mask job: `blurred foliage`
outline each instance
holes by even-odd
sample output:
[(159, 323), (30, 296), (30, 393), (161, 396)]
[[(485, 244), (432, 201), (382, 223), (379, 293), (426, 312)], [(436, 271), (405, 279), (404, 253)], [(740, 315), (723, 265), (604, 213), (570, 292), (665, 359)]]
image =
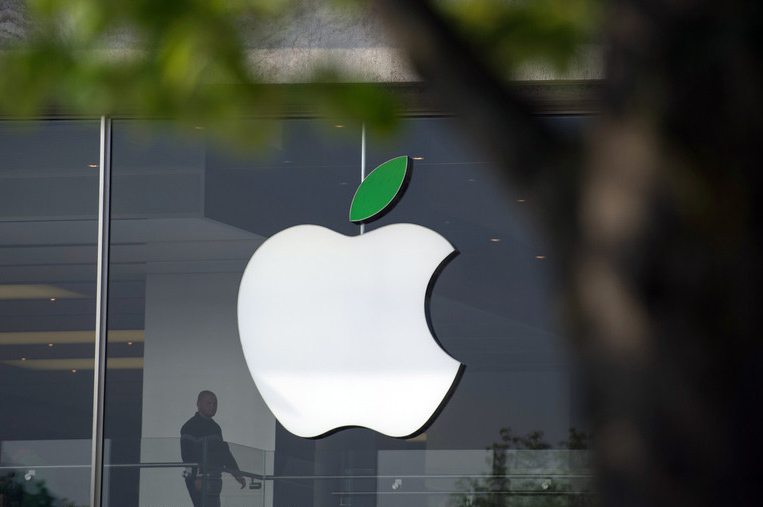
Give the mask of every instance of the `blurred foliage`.
[[(345, 79), (336, 69), (318, 67), (314, 76), (316, 86), (275, 86), (250, 62), (241, 33), (242, 22), (255, 29), (288, 16), (291, 2), (278, 0), (27, 0), (29, 20), (26, 37), (0, 49), (0, 114), (28, 116), (59, 110), (75, 115), (115, 114), (129, 116), (173, 118), (185, 126), (202, 124), (211, 127), (222, 138), (245, 144), (268, 138), (265, 123), (244, 122), (245, 117), (269, 117), (286, 114), (306, 103), (317, 113), (334, 118), (361, 118), (377, 131), (389, 130), (394, 124), (395, 105), (390, 96), (373, 85), (353, 86), (339, 83)], [(252, 129), (261, 124), (263, 131)]]
[[(244, 129), (243, 117), (284, 115), (297, 104), (308, 104), (311, 111), (334, 118), (358, 118), (378, 133), (394, 128), (396, 103), (380, 86), (333, 85), (349, 78), (327, 64), (308, 77), (316, 86), (274, 86), (247, 54), (247, 37), (274, 22), (288, 22), (291, 11), (312, 12), (310, 8), (328, 1), (343, 12), (367, 5), (361, 1), (340, 0), (27, 0), (26, 36), (12, 44), (6, 41), (0, 49), (0, 115), (36, 115), (59, 109), (75, 115), (119, 114), (123, 116), (162, 117), (177, 119), (184, 125), (212, 125), (222, 138), (248, 143), (267, 138), (266, 132), (252, 131), (251, 123)], [(436, 4), (477, 49), (502, 68), (509, 62), (521, 63), (541, 57), (564, 68), (580, 43), (588, 40), (597, 18), (593, 0), (472, 1), (444, 0)]]
[(440, 0), (436, 5), (463, 36), (498, 74), (508, 78), (513, 77), (515, 70), (524, 64), (543, 64), (558, 72), (568, 72), (583, 48), (600, 42), (601, 30), (602, 4), (601, 0)]

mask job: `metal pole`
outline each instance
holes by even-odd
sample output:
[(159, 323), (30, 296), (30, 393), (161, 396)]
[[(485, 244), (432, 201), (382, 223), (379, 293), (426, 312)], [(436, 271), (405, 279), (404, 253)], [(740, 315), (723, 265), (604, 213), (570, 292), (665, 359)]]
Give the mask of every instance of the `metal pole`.
[(103, 479), (104, 403), (104, 394), (106, 367), (107, 322), (109, 250), (111, 179), (111, 163), (112, 119), (102, 115), (100, 133), (100, 177), (99, 200), (97, 279), (95, 345), (94, 364), (94, 384), (91, 471), (91, 484), (90, 507), (102, 507)]
[[(362, 124), (361, 147), (361, 183), (363, 182), (366, 176), (366, 132), (365, 123)], [(363, 234), (365, 230), (365, 224), (361, 223), (360, 226), (360, 234)]]
[(202, 468), (198, 469), (201, 473), (202, 480), (201, 499), (201, 507), (206, 507), (207, 494), (208, 486), (209, 468), (208, 457), (208, 437), (203, 437), (202, 458)]

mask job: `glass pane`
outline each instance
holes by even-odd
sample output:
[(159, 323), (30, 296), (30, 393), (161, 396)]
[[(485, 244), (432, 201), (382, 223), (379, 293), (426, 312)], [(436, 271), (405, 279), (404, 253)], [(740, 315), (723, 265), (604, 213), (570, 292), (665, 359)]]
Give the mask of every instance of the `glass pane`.
[[(488, 505), (486, 497), (529, 506), (534, 499), (561, 504), (574, 497), (581, 506), (589, 502), (588, 430), (578, 406), (576, 382), (553, 311), (551, 288), (554, 282), (542, 239), (528, 218), (533, 196), (518, 196), (497, 184), (483, 159), (461, 141), (450, 118), (404, 119), (404, 131), (395, 140), (368, 139), (368, 169), (399, 155), (415, 156), (413, 175), (404, 198), (384, 218), (367, 226), (368, 239), (387, 224), (412, 223), (441, 235), (460, 252), (441, 267), (428, 295), (430, 327), (442, 351), (466, 366), (449, 397), (428, 426), (410, 438), (393, 438), (363, 427), (342, 428), (315, 439), (298, 437), (287, 429), (288, 405), (279, 423), (264, 400), (269, 386), (253, 382), (239, 335), (237, 302), (242, 275), (253, 253), (277, 233), (295, 225), (314, 224), (347, 236), (358, 236), (359, 227), (348, 222), (349, 206), (360, 180), (360, 126), (349, 123), (328, 128), (314, 120), (273, 121), (271, 142), (256, 153), (243, 154), (211, 145), (201, 127), (177, 133), (161, 122), (119, 122), (115, 123), (112, 244), (106, 427), (107, 439), (108, 501), (111, 506), (154, 505), (196, 505), (264, 506)], [(283, 365), (309, 365), (314, 357), (333, 363), (328, 376), (301, 376), (301, 390), (312, 392), (328, 378), (345, 379), (337, 385), (345, 390), (350, 378), (361, 379), (379, 357), (411, 363), (410, 347), (386, 335), (380, 356), (350, 358), (345, 350), (329, 355), (324, 336), (305, 346), (287, 346)], [(331, 273), (324, 292), (329, 299), (334, 285), (361, 282), (379, 266), (382, 245), (347, 263), (355, 267), (350, 278)], [(330, 415), (356, 405), (373, 414), (383, 402), (357, 391), (340, 406), (316, 402), (316, 416)], [(343, 321), (347, 313), (287, 307), (282, 326), (310, 324), (309, 317)], [(381, 327), (399, 315), (382, 309), (356, 307)], [(410, 393), (391, 386), (382, 400), (394, 409)], [(293, 247), (308, 263), (316, 257), (316, 245), (306, 239)], [(555, 125), (575, 135), (576, 122), (560, 118)], [(393, 386), (395, 374), (381, 379)], [(285, 300), (298, 301), (296, 289)], [(362, 300), (352, 292), (350, 305)], [(316, 297), (316, 309), (326, 303)]]
[[(275, 450), (275, 419), (257, 392), (242, 354), (236, 322), (236, 299), (241, 275), (250, 257), (268, 236), (289, 226), (311, 221), (350, 234), (355, 227), (346, 222), (346, 208), (354, 190), (349, 179), (359, 174), (360, 129), (347, 124), (326, 134), (315, 120), (272, 121), (274, 135), (268, 144), (254, 153), (240, 154), (212, 147), (206, 140), (204, 128), (192, 128), (180, 134), (161, 122), (115, 121), (113, 151), (113, 211), (109, 306), (109, 343), (105, 432), (109, 443), (107, 499), (109, 506), (160, 505), (192, 505), (188, 489), (194, 487), (208, 465), (211, 496), (205, 501), (214, 504), (220, 496), (226, 505), (272, 505), (272, 492), (262, 482), (251, 484), (252, 474), (263, 476), (262, 452)], [(214, 391), (219, 404), (215, 418), (246, 487), (242, 488), (234, 475), (221, 473), (218, 450), (206, 462), (199, 446), (181, 455), (181, 429), (197, 410), (197, 395), (204, 390)], [(204, 442), (211, 427), (202, 425), (185, 435)]]
[[(443, 506), (456, 507), (479, 506), (487, 507), (518, 506), (595, 506), (595, 497), (591, 487), (592, 468), (590, 451), (553, 449), (545, 450), (379, 450), (373, 451), (319, 451), (311, 461), (324, 464), (321, 469), (305, 464), (306, 472), (279, 473), (266, 477), (264, 483), (275, 490), (275, 506), (289, 498), (290, 505), (311, 506), (359, 505), (363, 506), (396, 507)], [(374, 466), (358, 466), (359, 462)]]
[[(466, 366), (464, 374), (450, 401), (437, 420), (424, 435), (427, 449), (478, 449), (519, 439), (527, 440), (526, 446), (560, 448), (571, 432), (585, 432), (585, 421), (575, 399), (573, 372), (555, 313), (557, 304), (552, 297), (553, 274), (549, 267), (550, 254), (538, 229), (530, 220), (537, 205), (532, 196), (516, 194), (503, 183), (478, 152), (460, 142), (455, 119), (408, 119), (398, 139), (370, 141), (367, 158), (371, 169), (393, 155), (406, 154), (414, 158), (411, 182), (399, 204), (384, 217), (367, 227), (371, 231), (397, 223), (412, 222), (438, 232), (452, 244), (459, 253), (438, 272), (429, 300), (432, 328), (443, 349)], [(566, 124), (561, 118), (555, 123)]]
[(89, 504), (90, 455), (91, 451), (97, 240), (99, 126), (97, 122), (84, 121), (29, 122), (23, 121), (0, 122), (0, 300), (0, 386), (6, 409), (0, 419), (0, 496), (3, 505), (52, 505), (61, 502), (79, 506)]
[[(415, 224), (437, 232), (459, 252), (434, 270), (427, 303), (432, 334), (446, 353), (466, 366), (461, 377), (438, 415), (424, 431), (410, 439), (393, 439), (363, 428), (346, 429), (314, 441), (306, 441), (277, 426), (274, 497), (290, 505), (334, 505), (337, 495), (352, 505), (465, 505), (504, 505), (504, 501), (523, 505), (535, 502), (565, 502), (574, 496), (583, 506), (590, 502), (589, 431), (577, 394), (577, 378), (555, 315), (556, 303), (552, 297), (554, 280), (548, 262), (550, 255), (532, 220), (533, 196), (519, 195), (505, 187), (481, 155), (463, 142), (453, 118), (405, 119), (402, 131), (394, 139), (368, 139), (367, 167), (369, 171), (390, 159), (406, 154), (414, 159), (411, 178), (402, 198), (385, 216), (366, 225), (366, 235), (402, 224)], [(557, 117), (548, 121), (573, 135), (580, 131), (580, 120)], [(387, 339), (401, 361), (411, 352), (406, 343)], [(366, 259), (367, 269), (372, 270), (381, 260), (374, 251)], [(407, 393), (392, 389), (388, 395), (403, 404)], [(395, 318), (399, 309), (378, 309), (387, 318)], [(292, 483), (279, 478), (306, 477)]]

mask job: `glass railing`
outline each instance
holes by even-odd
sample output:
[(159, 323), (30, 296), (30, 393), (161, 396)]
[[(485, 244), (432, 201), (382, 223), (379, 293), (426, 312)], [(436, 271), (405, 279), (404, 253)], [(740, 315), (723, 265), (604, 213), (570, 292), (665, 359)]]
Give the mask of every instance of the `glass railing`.
[[(381, 450), (367, 453), (350, 451), (329, 453), (316, 452), (313, 464), (315, 473), (299, 473), (291, 475), (277, 466), (271, 482), (274, 490), (274, 507), (289, 506), (421, 507), (512, 506), (585, 506), (594, 504), (593, 483), (590, 451), (574, 450)], [(278, 466), (284, 462), (284, 456), (277, 456), (275, 461)]]
[[(227, 446), (239, 469), (199, 462), (182, 462), (179, 438), (107, 440), (105, 444), (104, 489), (103, 505), (110, 507), (193, 507), (190, 489), (197, 488), (197, 505), (208, 507), (414, 507), (585, 506), (595, 504), (590, 450), (428, 450), (325, 451), (317, 448), (312, 452), (292, 455), (233, 444)], [(80, 507), (89, 504), (90, 440), (0, 441), (0, 507)], [(206, 456), (213, 462), (214, 451)]]
[(29, 506), (42, 507), (69, 507), (89, 505), (90, 485), (91, 440), (16, 440), (14, 441), (0, 441), (0, 507), (25, 507)]
[[(192, 453), (193, 461), (184, 462), (181, 455), (181, 440), (177, 438), (148, 438), (137, 440), (112, 439), (106, 442), (104, 474), (104, 507), (193, 507), (192, 494), (198, 507), (259, 507), (268, 505), (266, 496), (270, 490), (264, 484), (269, 473), (266, 460), (272, 458), (272, 454), (260, 449), (230, 443), (214, 442), (202, 442), (203, 446)], [(221, 458), (222, 445), (226, 456)], [(227, 461), (227, 456), (232, 456), (233, 462)]]

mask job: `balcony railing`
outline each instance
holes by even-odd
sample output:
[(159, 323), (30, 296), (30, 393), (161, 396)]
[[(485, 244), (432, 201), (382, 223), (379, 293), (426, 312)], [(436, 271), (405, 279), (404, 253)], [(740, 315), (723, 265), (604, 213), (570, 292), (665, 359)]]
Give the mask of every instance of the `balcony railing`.
[[(180, 457), (180, 438), (132, 440), (106, 440), (105, 447), (103, 505), (110, 507), (193, 507), (185, 481), (190, 474), (202, 481), (205, 493), (204, 502), (216, 503), (216, 487), (220, 487), (219, 497), (222, 507), (321, 507), (325, 506), (360, 507), (401, 507), (586, 506), (594, 502), (590, 451), (582, 450), (318, 450), (300, 455), (229, 444), (230, 451), (238, 465), (238, 470), (225, 469), (200, 462), (184, 463)], [(48, 441), (0, 441), (0, 507), (23, 507), (31, 504), (41, 507), (79, 507), (89, 504), (90, 476), (90, 440), (52, 440)], [(243, 487), (234, 475), (243, 477)], [(211, 481), (219, 482), (210, 489)]]

